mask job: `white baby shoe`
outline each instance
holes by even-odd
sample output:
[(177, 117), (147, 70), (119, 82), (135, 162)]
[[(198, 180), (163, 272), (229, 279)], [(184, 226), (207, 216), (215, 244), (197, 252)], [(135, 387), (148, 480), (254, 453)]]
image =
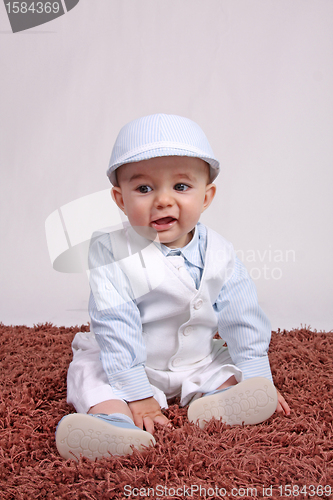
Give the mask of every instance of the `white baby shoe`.
[(154, 437), (149, 433), (134, 425), (129, 418), (125, 416), (121, 416), (98, 414), (99, 415), (74, 413), (65, 416), (59, 423), (56, 432), (56, 444), (59, 454), (66, 459), (73, 459), (78, 461), (81, 454), (91, 460), (104, 457), (110, 457), (110, 455), (127, 455), (133, 452), (132, 447), (141, 451), (145, 448), (156, 443)]
[(261, 377), (254, 377), (222, 390), (207, 394), (191, 403), (188, 409), (188, 417), (190, 422), (197, 423), (202, 430), (213, 417), (229, 425), (240, 425), (257, 424), (262, 422), (269, 418), (275, 411), (277, 407), (277, 392), (275, 387), (268, 379)]

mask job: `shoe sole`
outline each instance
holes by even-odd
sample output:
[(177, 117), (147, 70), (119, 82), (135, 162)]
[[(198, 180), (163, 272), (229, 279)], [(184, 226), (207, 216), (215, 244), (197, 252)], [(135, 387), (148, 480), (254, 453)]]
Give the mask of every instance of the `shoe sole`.
[(98, 418), (83, 414), (70, 414), (61, 420), (56, 431), (56, 444), (59, 454), (66, 459), (73, 459), (78, 461), (81, 455), (91, 460), (95, 460), (97, 458), (110, 457), (110, 455), (128, 455), (133, 453), (132, 446), (142, 452), (146, 447), (156, 444), (154, 437), (149, 433), (140, 429), (123, 428), (104, 421)]
[(202, 430), (213, 417), (229, 425), (251, 425), (260, 423), (266, 420), (275, 412), (277, 405), (277, 392), (274, 386), (268, 379), (261, 377), (255, 377), (246, 380), (232, 387), (226, 391), (200, 398), (190, 404), (188, 411), (188, 417), (191, 422), (198, 424)]

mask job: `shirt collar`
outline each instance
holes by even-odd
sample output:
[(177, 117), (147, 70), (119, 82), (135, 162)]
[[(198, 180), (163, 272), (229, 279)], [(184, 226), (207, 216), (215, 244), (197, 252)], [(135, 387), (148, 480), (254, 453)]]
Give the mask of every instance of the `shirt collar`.
[(190, 242), (184, 247), (175, 249), (171, 249), (163, 244), (157, 244), (164, 256), (175, 255), (181, 255), (188, 261), (192, 264), (202, 269), (205, 267), (202, 261), (201, 253), (199, 250), (199, 233), (198, 226), (195, 226), (193, 232), (193, 236)]

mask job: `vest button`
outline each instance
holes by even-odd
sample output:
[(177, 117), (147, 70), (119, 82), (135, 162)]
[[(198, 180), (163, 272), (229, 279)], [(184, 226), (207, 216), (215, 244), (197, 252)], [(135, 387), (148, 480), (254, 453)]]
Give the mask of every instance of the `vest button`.
[(182, 358), (175, 358), (172, 363), (174, 367), (175, 366), (179, 366), (181, 364), (182, 360)]
[(199, 301), (198, 299), (194, 305), (194, 307), (196, 310), (200, 309), (203, 304), (203, 300), (201, 299), (199, 299)]
[(183, 334), (186, 336), (190, 335), (193, 330), (193, 329), (190, 325), (188, 328), (187, 326), (184, 330)]

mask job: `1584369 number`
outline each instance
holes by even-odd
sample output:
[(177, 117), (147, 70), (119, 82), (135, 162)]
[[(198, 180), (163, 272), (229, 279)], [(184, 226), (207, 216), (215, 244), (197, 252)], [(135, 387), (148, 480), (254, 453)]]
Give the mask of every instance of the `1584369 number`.
[(332, 493), (332, 488), (329, 484), (324, 486), (322, 485), (313, 486), (315, 485), (303, 486), (286, 484), (286, 485), (278, 487), (279, 492), (280, 496), (290, 497), (294, 497), (303, 496), (303, 498), (308, 497), (317, 497), (330, 496)]
[(13, 13), (13, 14), (20, 13), (22, 14), (27, 13), (35, 13), (39, 14), (44, 13), (58, 13), (60, 9), (59, 1), (49, 2), (41, 3), (43, 2), (32, 2), (28, 4), (28, 2), (23, 2), (15, 1), (13, 2), (9, 2), (5, 4), (7, 9), (8, 14)]

